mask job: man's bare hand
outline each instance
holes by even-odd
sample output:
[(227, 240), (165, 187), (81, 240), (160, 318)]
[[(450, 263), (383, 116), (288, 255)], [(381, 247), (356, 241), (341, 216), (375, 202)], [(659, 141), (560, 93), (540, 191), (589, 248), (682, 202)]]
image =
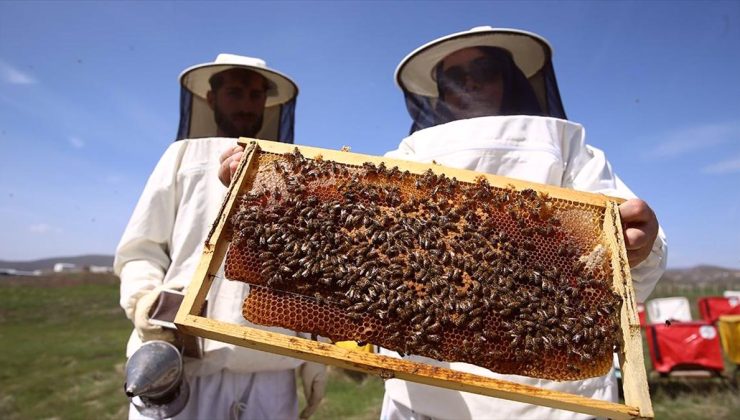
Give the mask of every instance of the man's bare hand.
[(659, 228), (658, 221), (655, 214), (645, 201), (638, 199), (630, 199), (623, 203), (619, 207), (620, 215), (623, 227), (625, 243), (630, 267), (633, 267), (637, 265), (648, 257), (656, 240)]
[(243, 155), (244, 149), (242, 146), (234, 146), (223, 153), (219, 158), (221, 165), (219, 169), (218, 176), (223, 185), (228, 187), (238, 167), (240, 161)]

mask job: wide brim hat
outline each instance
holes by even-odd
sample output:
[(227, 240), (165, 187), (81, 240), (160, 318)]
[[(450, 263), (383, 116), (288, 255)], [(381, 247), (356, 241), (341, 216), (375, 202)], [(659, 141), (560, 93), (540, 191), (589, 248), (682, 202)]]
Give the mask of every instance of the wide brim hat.
[(233, 68), (244, 68), (255, 72), (265, 77), (269, 85), (265, 107), (270, 107), (288, 102), (296, 97), (298, 93), (297, 84), (287, 76), (275, 70), (268, 68), (265, 61), (258, 58), (229, 54), (219, 54), (214, 62), (201, 64), (190, 67), (183, 71), (179, 78), (181, 85), (196, 96), (205, 99), (211, 89), (209, 81), (214, 74)]
[(405, 57), (398, 66), (395, 73), (395, 80), (399, 87), (405, 91), (418, 95), (436, 98), (438, 93), (434, 70), (441, 60), (456, 51), (471, 47), (486, 46), (503, 48), (511, 53), (515, 63), (528, 79), (536, 74), (551, 60), (552, 49), (547, 40), (536, 34), (522, 30), (482, 26), (473, 28), (467, 31), (456, 33), (439, 38), (418, 48)]

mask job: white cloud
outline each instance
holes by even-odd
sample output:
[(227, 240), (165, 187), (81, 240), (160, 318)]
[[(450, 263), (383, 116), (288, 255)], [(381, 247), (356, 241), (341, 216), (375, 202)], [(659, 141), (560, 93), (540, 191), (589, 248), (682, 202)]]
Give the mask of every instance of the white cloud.
[(29, 230), (32, 234), (43, 235), (51, 233), (63, 233), (61, 228), (51, 226), (45, 223), (34, 224), (29, 226)]
[(740, 172), (740, 157), (737, 158), (721, 161), (707, 166), (703, 168), (702, 172), (709, 174), (723, 174), (736, 172)]
[(106, 183), (114, 185), (121, 184), (125, 177), (119, 174), (108, 174), (104, 179)]
[(31, 233), (38, 234), (44, 234), (48, 233), (53, 229), (50, 225), (42, 223), (38, 224), (35, 224), (31, 225), (29, 229)]
[(4, 62), (0, 60), (0, 78), (7, 83), (12, 84), (24, 85), (31, 84), (36, 84), (37, 82), (32, 76), (23, 72)]
[(651, 158), (673, 158), (726, 143), (731, 141), (740, 139), (740, 124), (733, 122), (719, 124), (709, 124), (691, 127), (668, 133), (660, 138), (664, 139), (647, 155)]
[(85, 144), (83, 140), (77, 137), (70, 137), (69, 140), (69, 142), (74, 148), (79, 149), (83, 148)]

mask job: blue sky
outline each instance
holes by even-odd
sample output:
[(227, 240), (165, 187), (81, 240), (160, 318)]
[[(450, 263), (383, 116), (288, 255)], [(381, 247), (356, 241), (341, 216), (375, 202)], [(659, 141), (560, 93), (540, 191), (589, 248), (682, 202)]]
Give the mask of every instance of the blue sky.
[(291, 76), (300, 85), (297, 113), (296, 143), (332, 148), (350, 145), (356, 153), (381, 154), (396, 147), (407, 131), (410, 121), (392, 76), (397, 63), (413, 49), (440, 36), (482, 25), (524, 29), (543, 35), (554, 46), (554, 64), (568, 118), (585, 125), (588, 143), (604, 150), (620, 177), (653, 206), (668, 236), (671, 268), (710, 264), (740, 269), (740, 2), (264, 2), (5, 2), (0, 2), (0, 232), (0, 259), (22, 260), (87, 253), (112, 254), (151, 169), (177, 132), (180, 71), (192, 65), (210, 61), (221, 51), (265, 58), (269, 65)]

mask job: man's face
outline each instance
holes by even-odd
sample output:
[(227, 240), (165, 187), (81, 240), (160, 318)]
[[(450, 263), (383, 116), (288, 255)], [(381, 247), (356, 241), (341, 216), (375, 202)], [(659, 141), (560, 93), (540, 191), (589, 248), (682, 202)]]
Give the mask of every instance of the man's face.
[(501, 64), (494, 59), (485, 55), (476, 48), (466, 48), (455, 52), (446, 57), (442, 62), (442, 71), (439, 82), (440, 88), (440, 100), (445, 103), (456, 119), (472, 118), (481, 116), (498, 115), (500, 111), (503, 97), (503, 84), (501, 74)]
[(246, 73), (233, 69), (223, 72), (224, 82), (215, 92), (209, 90), (207, 98), (209, 105), (214, 112), (214, 116), (218, 129), (218, 135), (225, 137), (254, 137), (259, 131), (261, 127), (266, 99), (266, 81), (261, 75), (250, 72)]

